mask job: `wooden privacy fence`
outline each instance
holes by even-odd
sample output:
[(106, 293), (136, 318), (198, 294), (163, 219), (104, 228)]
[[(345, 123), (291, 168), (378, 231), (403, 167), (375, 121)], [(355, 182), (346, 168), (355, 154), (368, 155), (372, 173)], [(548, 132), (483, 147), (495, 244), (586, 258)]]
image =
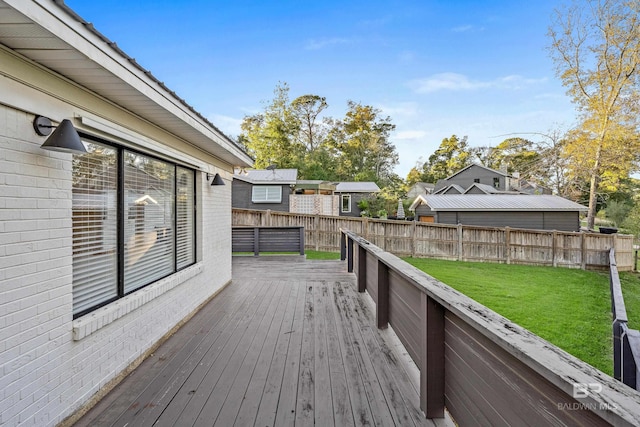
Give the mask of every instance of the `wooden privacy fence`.
[(285, 212), (233, 209), (233, 226), (304, 226), (306, 248), (321, 251), (339, 251), (340, 228), (349, 229), (381, 248), (398, 256), (406, 256), (455, 260), (540, 265), (587, 269), (609, 269), (609, 250), (615, 247), (619, 271), (631, 271), (634, 267), (633, 235), (586, 233), (482, 227), (463, 225), (430, 224), (411, 221), (401, 221), (318, 215), (296, 214)]
[(628, 387), (458, 292), (348, 230), (341, 230), (341, 258), (347, 261), (347, 269), (356, 274), (358, 291), (368, 292), (376, 305), (376, 321), (379, 328), (391, 326), (420, 370), (420, 404), (427, 418), (442, 418), (446, 408), (458, 425), (601, 425), (633, 426), (640, 420), (640, 393)]
[(617, 267), (614, 248), (610, 250), (610, 281), (611, 303), (613, 319), (613, 344), (614, 366), (614, 378), (635, 389), (640, 391), (640, 331), (627, 328), (628, 320)]
[(262, 252), (296, 252), (303, 256), (305, 247), (304, 240), (304, 228), (299, 226), (279, 227), (260, 227), (232, 227), (232, 252), (236, 253), (241, 252), (253, 252), (256, 257)]

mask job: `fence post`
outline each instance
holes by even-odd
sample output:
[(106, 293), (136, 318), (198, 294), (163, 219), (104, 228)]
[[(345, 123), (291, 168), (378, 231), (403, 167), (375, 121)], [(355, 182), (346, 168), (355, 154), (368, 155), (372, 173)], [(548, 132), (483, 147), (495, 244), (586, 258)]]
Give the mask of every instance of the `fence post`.
[(458, 238), (458, 255), (457, 260), (460, 261), (463, 259), (463, 231), (462, 224), (458, 224), (457, 226)]
[(368, 234), (369, 227), (368, 225), (369, 221), (368, 217), (364, 217), (363, 228), (363, 232), (362, 234), (365, 240), (370, 241), (371, 241), (369, 238), (369, 232)]
[(412, 232), (411, 251), (411, 257), (415, 257), (416, 251), (416, 237), (417, 227), (415, 219), (412, 224)]
[(586, 252), (587, 254), (586, 245), (586, 233), (581, 233), (581, 268), (582, 270), (586, 270)]
[(506, 264), (510, 264), (511, 259), (511, 255), (510, 248), (511, 250), (510, 231), (510, 227), (506, 226), (508, 227), (505, 227), (505, 254)]
[(319, 220), (319, 216), (317, 213), (314, 218), (314, 226), (315, 246), (315, 251), (319, 251), (320, 231)]
[(426, 294), (421, 292), (421, 312), (422, 321), (420, 327), (421, 344), (420, 373), (420, 406), (427, 418), (443, 418), (445, 403), (445, 381), (444, 377), (445, 363), (444, 353), (445, 349), (444, 320), (445, 309)]
[(377, 328), (383, 329), (388, 327), (389, 317), (389, 268), (379, 258), (377, 261), (377, 293), (376, 316)]
[(558, 251), (557, 244), (558, 235), (557, 230), (553, 230), (552, 240), (552, 265), (553, 267), (557, 267), (558, 262), (557, 261), (557, 255)]

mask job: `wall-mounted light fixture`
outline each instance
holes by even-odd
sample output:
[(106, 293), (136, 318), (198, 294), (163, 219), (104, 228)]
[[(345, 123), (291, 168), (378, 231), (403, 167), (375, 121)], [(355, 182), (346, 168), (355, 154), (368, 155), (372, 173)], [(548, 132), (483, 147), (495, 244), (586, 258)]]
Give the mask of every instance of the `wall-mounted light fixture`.
[(46, 150), (78, 154), (86, 153), (87, 151), (71, 121), (67, 119), (62, 120), (58, 126), (53, 126), (49, 118), (42, 116), (36, 116), (33, 122), (34, 129), (37, 134), (41, 136), (49, 136), (41, 146), (41, 148)]
[(211, 184), (209, 185), (214, 186), (221, 185), (225, 185), (224, 181), (221, 177), (219, 173), (217, 173), (214, 175), (207, 173), (206, 176), (207, 181), (212, 178)]

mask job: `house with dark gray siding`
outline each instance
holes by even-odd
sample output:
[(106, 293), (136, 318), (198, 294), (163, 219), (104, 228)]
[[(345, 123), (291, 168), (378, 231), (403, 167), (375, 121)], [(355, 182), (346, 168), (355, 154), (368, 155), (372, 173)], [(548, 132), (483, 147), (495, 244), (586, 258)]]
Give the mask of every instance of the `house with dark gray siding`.
[(232, 207), (241, 209), (270, 210), (286, 212), (290, 211), (290, 200), (289, 195), (292, 194), (292, 190), (296, 183), (297, 175), (297, 169), (267, 169), (265, 170), (259, 170), (237, 171), (234, 173), (232, 186)]
[(483, 226), (566, 231), (574, 232), (580, 230), (580, 214), (587, 211), (586, 207), (558, 196), (550, 195), (497, 194), (463, 194), (459, 195), (436, 195), (418, 196), (409, 209), (415, 212), (416, 220), (423, 222), (430, 222), (442, 224), (457, 224)]
[(505, 172), (496, 170), (477, 164), (472, 164), (460, 170), (446, 178), (437, 182), (434, 189), (434, 194), (446, 187), (455, 184), (465, 189), (469, 188), (472, 184), (482, 184), (493, 188), (500, 191), (506, 191), (517, 190), (517, 180)]

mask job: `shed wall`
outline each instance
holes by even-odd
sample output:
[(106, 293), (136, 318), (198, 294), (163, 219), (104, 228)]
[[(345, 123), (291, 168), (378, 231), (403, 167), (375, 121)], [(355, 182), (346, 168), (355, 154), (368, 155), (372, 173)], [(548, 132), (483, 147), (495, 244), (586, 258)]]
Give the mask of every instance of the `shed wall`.
[(505, 227), (531, 229), (569, 231), (579, 231), (579, 216), (578, 212), (503, 212), (505, 211), (469, 212), (465, 211), (453, 212), (446, 211), (444, 212), (437, 212), (437, 222), (443, 224), (458, 224), (494, 227)]

